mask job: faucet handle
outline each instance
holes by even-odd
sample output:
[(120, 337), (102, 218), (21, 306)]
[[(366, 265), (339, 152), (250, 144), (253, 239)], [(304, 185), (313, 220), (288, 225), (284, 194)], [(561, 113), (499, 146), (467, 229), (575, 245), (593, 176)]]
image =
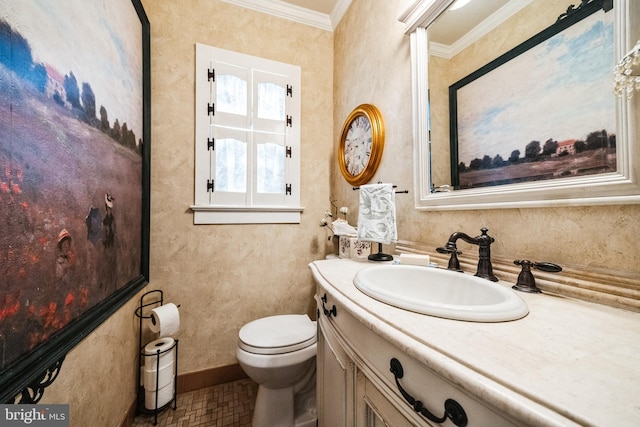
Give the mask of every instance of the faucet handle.
[(462, 254), (462, 251), (459, 251), (455, 245), (452, 247), (448, 246), (435, 248), (438, 253), (445, 254), (450, 254), (454, 253), (458, 254)]
[(548, 262), (534, 262), (532, 265), (535, 269), (547, 272), (561, 272), (563, 268), (556, 264)]
[(522, 270), (519, 275), (516, 284), (512, 288), (516, 290), (531, 293), (541, 293), (542, 291), (535, 285), (535, 279), (531, 271), (531, 267), (542, 271), (551, 272), (559, 272), (563, 270), (559, 265), (548, 262), (532, 262), (528, 260), (515, 260), (513, 264), (522, 266)]
[(455, 243), (447, 243), (446, 247), (439, 247), (435, 250), (439, 253), (446, 254), (450, 254), (450, 258), (449, 260), (447, 269), (453, 271), (462, 272), (459, 261), (457, 255), (462, 254), (462, 252), (457, 249)]

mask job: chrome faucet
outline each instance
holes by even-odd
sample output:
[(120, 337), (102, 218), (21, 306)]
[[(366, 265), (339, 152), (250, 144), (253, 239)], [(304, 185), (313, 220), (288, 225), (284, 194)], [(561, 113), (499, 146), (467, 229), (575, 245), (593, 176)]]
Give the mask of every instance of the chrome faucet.
[(493, 273), (490, 257), (490, 245), (496, 240), (487, 234), (488, 229), (483, 227), (481, 230), (482, 234), (474, 238), (462, 232), (455, 232), (451, 234), (445, 246), (437, 248), (437, 252), (450, 254), (450, 259), (447, 269), (462, 272), (457, 255), (462, 253), (457, 249), (456, 242), (459, 238), (468, 243), (478, 245), (479, 249), (479, 257), (477, 271), (475, 275), (495, 282), (499, 280)]

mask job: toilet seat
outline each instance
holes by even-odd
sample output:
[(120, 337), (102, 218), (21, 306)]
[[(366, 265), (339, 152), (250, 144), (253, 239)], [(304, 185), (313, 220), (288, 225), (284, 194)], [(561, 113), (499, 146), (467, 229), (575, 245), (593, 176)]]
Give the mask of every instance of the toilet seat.
[(243, 350), (251, 353), (267, 355), (288, 353), (302, 349), (314, 344), (317, 340), (316, 331), (316, 322), (311, 320), (307, 315), (278, 315), (258, 319), (248, 323), (241, 328), (239, 334), (239, 347)]

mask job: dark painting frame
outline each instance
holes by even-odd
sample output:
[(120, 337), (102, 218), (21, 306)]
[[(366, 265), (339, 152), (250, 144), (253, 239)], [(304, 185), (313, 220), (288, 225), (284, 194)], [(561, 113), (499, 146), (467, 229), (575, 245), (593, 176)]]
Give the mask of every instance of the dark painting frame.
[[(0, 82), (11, 80), (18, 100), (14, 102), (11, 94), (1, 101), (12, 104), (0, 112), (0, 126), (12, 126), (22, 114), (30, 118), (60, 123), (60, 118), (78, 128), (88, 145), (111, 137), (110, 152), (124, 153), (116, 159), (96, 155), (93, 161), (96, 176), (83, 176), (79, 183), (72, 182), (74, 170), (81, 169), (75, 155), (82, 149), (71, 149), (64, 153), (68, 161), (51, 177), (27, 164), (13, 165), (29, 155), (16, 148), (19, 138), (9, 131), (0, 142), (0, 161), (5, 162), (6, 177), (0, 178), (0, 206), (33, 211), (29, 227), (40, 249), (11, 249), (11, 242), (21, 241), (22, 235), (8, 236), (0, 247), (0, 265), (5, 271), (12, 271), (14, 258), (27, 258), (27, 252), (34, 265), (34, 272), (27, 268), (9, 277), (0, 289), (1, 330), (3, 340), (8, 340), (6, 330), (14, 330), (12, 340), (2, 344), (18, 346), (17, 340), (32, 341), (34, 347), (14, 358), (0, 370), (0, 403), (36, 403), (58, 374), (66, 354), (140, 291), (149, 281), (150, 189), (150, 100), (150, 24), (140, 0), (113, 0), (114, 8), (127, 16), (105, 17), (104, 22), (114, 32), (106, 43), (116, 40), (136, 44), (136, 48), (126, 52), (121, 43), (112, 43), (114, 50), (121, 54), (122, 64), (106, 59), (106, 49), (90, 49), (82, 52), (81, 58), (126, 69), (136, 86), (122, 99), (116, 99), (115, 90), (101, 100), (105, 106), (130, 101), (136, 105), (135, 113), (130, 115), (130, 127), (126, 125), (127, 117), (108, 117), (106, 109), (100, 108), (91, 86), (78, 81), (79, 96), (73, 98), (67, 83), (74, 75), (75, 58), (71, 54), (67, 69), (57, 71), (31, 51), (28, 38), (20, 34), (20, 26), (7, 21), (15, 11), (5, 11), (1, 17), (0, 48), (1, 69)], [(60, 251), (63, 245), (72, 243), (71, 234), (75, 240), (79, 254), (58, 255), (52, 276), (68, 278), (66, 265), (90, 258), (81, 251), (98, 251), (109, 254), (84, 265), (73, 265), (74, 271), (82, 269), (75, 277), (88, 278), (86, 283), (68, 283), (75, 290), (66, 294), (67, 311), (63, 317), (61, 303), (51, 309), (56, 331), (39, 334), (11, 323), (10, 316), (39, 316), (35, 301), (47, 295), (34, 296), (21, 286), (32, 282), (46, 251)], [(85, 191), (93, 198), (90, 208), (58, 220), (55, 206), (36, 207), (39, 198), (27, 199), (31, 187), (45, 193), (77, 195)], [(131, 159), (131, 173), (137, 177), (134, 185), (122, 177), (100, 174), (110, 163), (129, 164), (119, 158)], [(69, 22), (60, 22), (68, 37), (89, 37), (81, 32), (84, 16), (70, 16), (77, 12), (69, 8)], [(110, 283), (91, 284), (102, 269), (114, 267), (116, 258), (118, 263)], [(16, 41), (29, 54), (23, 63), (7, 62), (7, 54), (16, 57)], [(83, 2), (83, 7), (95, 8), (95, 16), (103, 16), (103, 10), (97, 2)], [(67, 141), (65, 136), (45, 135), (40, 143), (48, 144), (52, 141)], [(64, 89), (51, 89), (58, 74), (64, 75)], [(79, 220), (84, 220), (87, 230), (72, 229)], [(48, 218), (42, 222), (37, 216), (44, 209)], [(40, 38), (56, 39), (56, 34), (40, 34)], [(104, 182), (112, 183), (107, 193), (100, 185)], [(30, 98), (32, 109), (18, 99)], [(9, 111), (12, 117), (3, 123), (2, 115)], [(140, 25), (121, 25), (120, 21), (135, 22)], [(53, 221), (57, 227), (54, 231), (47, 229)], [(62, 295), (65, 290), (56, 286), (55, 291)], [(81, 288), (87, 290), (85, 295), (74, 291)], [(53, 232), (58, 240), (48, 239)], [(27, 277), (23, 283), (15, 277)], [(126, 197), (120, 198), (118, 193), (126, 193)], [(84, 297), (83, 306), (77, 301)]]
[[(599, 153), (601, 159), (600, 164), (583, 169), (576, 168), (565, 170), (559, 169), (551, 173), (546, 172), (537, 176), (526, 176), (522, 177), (504, 176), (498, 168), (495, 173), (491, 171), (491, 167), (485, 165), (480, 168), (484, 170), (484, 177), (476, 182), (468, 178), (462, 181), (461, 176), (465, 168), (464, 162), (470, 159), (460, 159), (460, 151), (462, 144), (476, 144), (479, 150), (484, 141), (480, 140), (472, 142), (461, 140), (460, 127), (465, 124), (462, 117), (465, 113), (461, 109), (460, 96), (464, 96), (464, 90), (478, 80), (490, 74), (500, 67), (512, 61), (518, 61), (523, 54), (535, 53), (534, 49), (555, 36), (561, 35), (566, 30), (574, 25), (578, 24), (586, 18), (599, 11), (609, 12), (613, 7), (613, 0), (585, 0), (577, 6), (571, 5), (557, 20), (554, 24), (482, 67), (460, 80), (449, 87), (449, 115), (451, 166), (451, 176), (452, 186), (456, 189), (463, 189), (519, 183), (568, 177), (574, 177), (577, 169), (582, 174), (594, 174), (616, 172), (615, 135), (615, 102), (611, 96), (611, 112), (614, 120), (613, 133), (607, 134), (601, 137), (604, 155)], [(524, 141), (521, 148), (522, 159), (526, 161)], [(511, 82), (503, 81), (504, 85), (508, 86)], [(542, 136), (540, 142), (540, 146), (545, 142)], [(547, 111), (541, 110), (538, 114), (545, 114)], [(558, 143), (550, 138), (547, 142)], [(503, 165), (509, 164), (505, 157)], [(574, 144), (570, 141), (562, 141), (567, 144)], [(470, 165), (465, 165), (468, 172)], [(475, 157), (476, 165), (479, 159)], [(570, 147), (571, 152), (576, 148)], [(483, 160), (487, 160), (486, 154)], [(540, 151), (545, 154), (541, 147)]]

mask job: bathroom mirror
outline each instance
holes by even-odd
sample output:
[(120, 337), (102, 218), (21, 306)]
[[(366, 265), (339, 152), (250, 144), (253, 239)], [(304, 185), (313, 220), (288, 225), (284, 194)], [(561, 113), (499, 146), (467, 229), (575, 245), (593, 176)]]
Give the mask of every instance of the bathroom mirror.
[[(637, 146), (638, 125), (640, 121), (638, 95), (629, 99), (616, 97), (613, 92), (614, 81), (611, 69), (611, 104), (615, 110), (612, 118), (614, 130), (606, 130), (615, 136), (615, 161), (609, 171), (588, 175), (565, 174), (548, 179), (524, 182), (500, 182), (494, 185), (460, 189), (459, 182), (455, 182), (455, 169), (458, 164), (451, 152), (451, 136), (456, 130), (450, 111), (450, 89), (465, 87), (458, 83), (520, 45), (525, 44), (555, 22), (561, 14), (586, 6), (593, 7), (592, 3), (603, 3), (607, 17), (613, 27), (613, 55), (615, 63), (632, 48), (640, 34), (640, 5), (631, 0), (599, 0), (558, 2), (550, 0), (475, 0), (456, 10), (450, 10), (461, 3), (449, 0), (419, 0), (400, 17), (411, 40), (414, 126), (414, 184), (416, 209), (439, 210), (610, 204), (640, 203), (640, 157)], [(476, 142), (483, 147), (491, 141), (491, 132)], [(528, 123), (523, 119), (511, 121), (512, 127), (525, 127)], [(541, 152), (547, 138), (540, 136)], [(524, 159), (526, 147), (523, 143), (520, 150)], [(575, 75), (587, 78), (576, 69)], [(473, 83), (481, 85), (481, 78)], [(476, 17), (470, 21), (465, 16)]]

